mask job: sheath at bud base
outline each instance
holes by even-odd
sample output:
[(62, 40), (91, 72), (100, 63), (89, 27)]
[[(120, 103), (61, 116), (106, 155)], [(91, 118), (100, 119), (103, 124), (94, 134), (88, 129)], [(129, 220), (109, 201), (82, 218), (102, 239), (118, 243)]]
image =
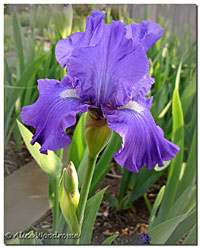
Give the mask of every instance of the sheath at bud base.
[(99, 154), (108, 143), (112, 135), (112, 130), (109, 129), (107, 124), (106, 119), (97, 119), (88, 112), (86, 122), (86, 135), (85, 133), (87, 145), (88, 146), (89, 156), (94, 158), (95, 157)]

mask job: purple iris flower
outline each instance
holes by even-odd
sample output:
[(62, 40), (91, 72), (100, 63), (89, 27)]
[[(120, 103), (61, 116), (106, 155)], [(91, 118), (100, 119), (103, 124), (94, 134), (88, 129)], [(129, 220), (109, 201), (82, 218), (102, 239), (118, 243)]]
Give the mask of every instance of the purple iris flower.
[(151, 239), (149, 235), (147, 234), (143, 234), (139, 236), (136, 240), (132, 242), (132, 245), (150, 245), (150, 241)]
[(99, 11), (93, 10), (87, 19), (85, 32), (74, 33), (67, 39), (60, 40), (56, 46), (56, 58), (62, 67), (67, 67), (67, 76), (64, 77), (61, 82), (53, 79), (42, 79), (38, 80), (38, 89), (40, 94), (38, 99), (33, 105), (24, 107), (21, 116), (23, 122), (28, 125), (33, 126), (36, 130), (31, 143), (39, 142), (41, 146), (40, 152), (46, 154), (48, 150), (58, 150), (70, 144), (70, 139), (63, 130), (75, 124), (76, 120), (76, 114), (86, 112), (91, 109), (97, 114), (100, 119), (105, 118), (110, 129), (116, 132), (121, 136), (123, 141), (121, 149), (113, 155), (115, 159), (122, 167), (126, 167), (130, 171), (136, 172), (146, 164), (147, 169), (153, 169), (155, 163), (163, 167), (163, 161), (167, 161), (175, 157), (179, 149), (177, 146), (165, 139), (162, 130), (156, 125), (150, 112), (152, 98), (145, 97), (155, 80), (150, 78), (148, 74), (149, 62), (146, 53), (151, 46), (163, 35), (163, 29), (159, 25), (151, 21), (142, 21), (142, 24), (134, 23), (127, 26), (119, 21), (114, 21), (110, 24), (104, 24), (105, 15)]

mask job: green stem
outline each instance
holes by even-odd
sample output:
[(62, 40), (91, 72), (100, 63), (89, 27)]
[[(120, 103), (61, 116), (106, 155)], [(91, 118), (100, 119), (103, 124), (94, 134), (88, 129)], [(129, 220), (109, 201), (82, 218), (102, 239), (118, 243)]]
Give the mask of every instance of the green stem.
[(57, 228), (57, 224), (59, 215), (59, 179), (58, 177), (54, 177), (54, 198), (53, 213), (53, 232), (54, 234)]
[(77, 213), (79, 223), (80, 231), (81, 229), (81, 228), (83, 220), (85, 209), (86, 204), (90, 187), (94, 171), (97, 158), (97, 156), (93, 158), (92, 159), (89, 155), (88, 157), (88, 162), (86, 170), (83, 181), (81, 190), (79, 204), (78, 206)]

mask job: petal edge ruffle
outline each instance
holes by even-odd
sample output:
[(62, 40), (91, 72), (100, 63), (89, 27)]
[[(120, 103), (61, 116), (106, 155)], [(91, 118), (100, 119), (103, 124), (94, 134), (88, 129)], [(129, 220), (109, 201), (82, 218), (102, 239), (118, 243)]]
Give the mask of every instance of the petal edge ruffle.
[(36, 130), (35, 134), (33, 135), (31, 143), (32, 145), (37, 141), (41, 146), (40, 152), (46, 154), (47, 154), (47, 150), (57, 150), (69, 145), (71, 141), (64, 131), (67, 128), (75, 124), (76, 120), (76, 114), (86, 112), (88, 108), (87, 104), (81, 102), (74, 90), (70, 78), (66, 77), (60, 82), (56, 80), (48, 79), (42, 79), (38, 80), (38, 87), (40, 94), (38, 100), (32, 105), (23, 107), (21, 115), (22, 122), (27, 125), (33, 126)]
[(129, 109), (127, 108), (115, 109), (115, 110), (104, 107), (103, 109), (103, 113), (107, 121), (109, 128), (118, 133), (122, 137), (123, 143), (121, 149), (113, 155), (116, 161), (122, 166), (133, 172), (138, 172), (145, 164), (148, 169), (154, 169), (154, 164), (158, 164), (159, 166), (163, 166), (163, 161), (168, 161), (175, 157), (179, 149), (176, 145), (172, 143), (165, 139), (161, 130), (157, 127), (149, 110), (143, 106), (136, 102), (132, 102), (132, 106), (131, 104), (128, 105)]

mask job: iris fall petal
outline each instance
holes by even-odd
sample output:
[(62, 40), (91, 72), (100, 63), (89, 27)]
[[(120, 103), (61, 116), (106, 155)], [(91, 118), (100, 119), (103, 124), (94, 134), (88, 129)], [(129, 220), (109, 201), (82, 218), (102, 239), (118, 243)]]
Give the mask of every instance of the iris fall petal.
[(21, 116), (22, 121), (27, 125), (33, 126), (36, 130), (35, 134), (33, 135), (31, 144), (38, 142), (41, 146), (40, 152), (47, 154), (47, 150), (57, 150), (69, 145), (71, 141), (64, 131), (67, 128), (75, 124), (76, 120), (76, 114), (86, 112), (88, 108), (87, 104), (82, 103), (76, 94), (75, 90), (73, 88), (72, 83), (70, 78), (64, 77), (62, 81), (60, 82), (56, 80), (48, 79), (42, 79), (38, 80), (38, 89), (40, 94), (38, 100), (32, 105), (23, 107), (22, 111)]
[(149, 107), (149, 102), (147, 99), (147, 105), (145, 108), (145, 101), (141, 104), (137, 102), (133, 101), (129, 103), (122, 108), (114, 109), (104, 107), (103, 110), (104, 116), (106, 117), (109, 128), (118, 133), (122, 137), (123, 143), (121, 149), (116, 153), (113, 156), (118, 163), (122, 166), (133, 172), (138, 172), (138, 169), (141, 169), (145, 164), (148, 169), (154, 169), (154, 164), (158, 164), (159, 166), (163, 166), (163, 161), (168, 161), (175, 157), (179, 149), (178, 147), (164, 138), (162, 130), (158, 127), (156, 125), (150, 112)]

